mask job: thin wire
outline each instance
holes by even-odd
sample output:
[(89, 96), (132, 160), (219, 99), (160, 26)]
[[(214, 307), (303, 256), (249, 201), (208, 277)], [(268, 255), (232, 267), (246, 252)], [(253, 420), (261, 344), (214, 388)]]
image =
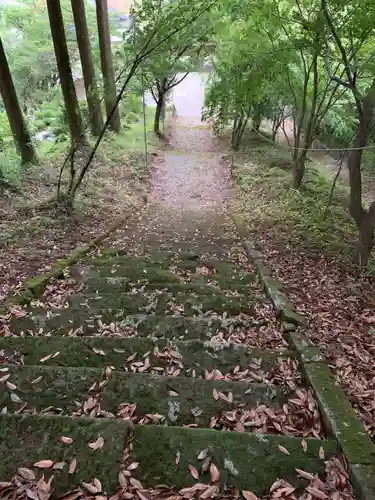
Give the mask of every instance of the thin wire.
[[(366, 146), (355, 148), (308, 148), (308, 151), (324, 152), (333, 151), (340, 151), (338, 152), (344, 151), (348, 152), (349, 151), (364, 150), (368, 150), (375, 149), (375, 145), (371, 145), (373, 146)], [(281, 149), (285, 149), (285, 147), (278, 143), (273, 141), (258, 131), (252, 129), (256, 134), (267, 142), (268, 142), (275, 146), (275, 145), (280, 147)], [(288, 145), (287, 148), (290, 150), (297, 150), (299, 151), (307, 149), (305, 148), (301, 148), (293, 147)]]

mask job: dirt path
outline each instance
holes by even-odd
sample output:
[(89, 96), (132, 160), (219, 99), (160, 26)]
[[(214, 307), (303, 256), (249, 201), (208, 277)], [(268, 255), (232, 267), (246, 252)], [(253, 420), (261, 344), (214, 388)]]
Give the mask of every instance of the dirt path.
[[(214, 240), (230, 237), (236, 240), (236, 235), (225, 209), (225, 203), (230, 187), (230, 175), (229, 166), (223, 163), (219, 142), (215, 139), (209, 126), (201, 122), (201, 110), (203, 105), (205, 76), (192, 73), (176, 90), (173, 96), (173, 100), (176, 107), (177, 115), (170, 124), (169, 135), (170, 142), (166, 149), (156, 158), (151, 168), (149, 203), (143, 213), (137, 214), (135, 221), (120, 234), (118, 244), (126, 242), (138, 253), (145, 246), (173, 247), (174, 241), (183, 241), (205, 245), (213, 250)], [(134, 245), (134, 241), (139, 243)]]

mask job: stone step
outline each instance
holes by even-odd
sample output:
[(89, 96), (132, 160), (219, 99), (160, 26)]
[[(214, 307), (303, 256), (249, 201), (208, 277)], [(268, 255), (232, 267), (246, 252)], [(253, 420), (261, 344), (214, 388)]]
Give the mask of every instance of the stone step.
[(238, 266), (224, 262), (219, 259), (213, 257), (199, 260), (193, 259), (189, 259), (173, 262), (155, 258), (154, 260), (136, 259), (131, 260), (129, 257), (117, 257), (119, 258), (101, 259), (94, 259), (85, 263), (85, 265), (80, 267), (80, 272), (84, 275), (118, 277), (126, 277), (133, 281), (143, 280), (163, 282), (179, 282), (184, 279), (188, 278), (203, 281), (213, 280), (223, 284), (238, 284), (249, 285), (258, 280), (256, 274)]
[(119, 295), (108, 293), (74, 295), (67, 298), (72, 316), (86, 310), (88, 317), (101, 315), (105, 321), (114, 317), (118, 319), (128, 315), (140, 313), (169, 314), (179, 313), (185, 315), (199, 315), (210, 312), (232, 315), (244, 314), (251, 315), (254, 311), (254, 306), (248, 297), (238, 296), (227, 296), (221, 293), (213, 293), (209, 295), (203, 295), (176, 291), (175, 293), (158, 290), (142, 290), (137, 293), (125, 293)]
[[(0, 415), (0, 475), (1, 481), (10, 480), (20, 466), (33, 470), (40, 478), (44, 471), (46, 479), (54, 472), (53, 487), (56, 495), (66, 493), (83, 481), (90, 483), (95, 476), (101, 481), (104, 492), (112, 493), (117, 490), (120, 467), (123, 456), (125, 442), (129, 432), (131, 423), (125, 421), (105, 419), (74, 418), (68, 417), (32, 415)], [(62, 469), (54, 469), (43, 470), (35, 468), (33, 464), (42, 460), (51, 460), (55, 464), (64, 464)], [(104, 441), (102, 448), (95, 450), (89, 447), (89, 443), (95, 443), (101, 436)], [(64, 444), (61, 440), (61, 436), (73, 438), (72, 445)], [(75, 458), (77, 464), (74, 472), (69, 475), (69, 467)]]
[[(250, 490), (260, 496), (268, 493), (271, 485), (279, 478), (284, 478), (297, 486), (302, 484), (296, 478), (296, 467), (314, 474), (324, 472), (324, 462), (338, 452), (336, 442), (330, 440), (306, 439), (307, 447), (305, 452), (300, 438), (281, 436), (225, 432), (219, 432), (209, 429), (198, 429), (171, 427), (153, 427), (136, 425), (129, 462), (140, 462), (134, 474), (146, 486), (161, 484), (173, 485), (178, 488), (190, 486), (197, 482), (206, 483), (211, 479), (209, 473), (200, 474), (198, 482), (193, 478), (188, 465), (194, 466), (200, 473), (202, 461), (197, 458), (201, 452), (210, 457), (219, 470), (221, 482), (235, 486), (242, 490)], [(321, 447), (324, 451), (324, 460), (318, 455), (322, 455)]]
[(91, 367), (103, 369), (109, 365), (126, 371), (151, 373), (176, 376), (206, 377), (206, 371), (219, 370), (230, 379), (250, 382), (273, 383), (280, 385), (292, 384), (300, 379), (297, 362), (289, 357), (290, 353), (284, 353), (246, 349), (238, 345), (221, 344), (211, 341), (204, 342), (196, 340), (170, 342), (164, 339), (118, 338), (108, 337), (90, 337), (29, 337), (25, 338), (13, 337), (0, 337), (0, 364), (19, 364), (52, 366)]
[[(143, 418), (150, 423), (165, 425), (193, 425), (209, 427), (212, 418), (220, 418), (222, 412), (241, 408), (249, 410), (263, 404), (270, 408), (280, 408), (293, 394), (289, 388), (270, 385), (216, 380), (195, 379), (182, 377), (165, 377), (144, 373), (125, 373), (88, 368), (29, 366), (2, 366), (2, 370), (9, 369), (0, 373), (0, 411), (9, 413), (18, 412), (72, 416), (79, 415), (94, 416), (124, 418), (128, 411), (133, 410), (135, 422)], [(131, 405), (136, 405), (132, 410)], [(156, 419), (151, 419), (154, 414)]]

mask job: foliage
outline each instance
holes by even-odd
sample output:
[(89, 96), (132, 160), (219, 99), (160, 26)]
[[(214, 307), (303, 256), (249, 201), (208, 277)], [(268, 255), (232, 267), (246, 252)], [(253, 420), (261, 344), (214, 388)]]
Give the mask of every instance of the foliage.
[(323, 175), (321, 169), (309, 164), (306, 173), (306, 178), (301, 190), (290, 190), (290, 170), (281, 167), (285, 164), (285, 155), (281, 149), (261, 140), (256, 136), (249, 137), (246, 142), (246, 147), (249, 151), (257, 149), (256, 158), (252, 157), (251, 163), (244, 162), (242, 153), (238, 158), (235, 173), (241, 192), (241, 204), (245, 213), (246, 220), (250, 227), (253, 223), (258, 229), (272, 227), (276, 228), (280, 236), (290, 243), (297, 244), (304, 247), (312, 252), (329, 254), (336, 257), (340, 254), (345, 257), (350, 256), (351, 246), (355, 240), (355, 227), (347, 211), (347, 189), (340, 186), (335, 190), (332, 202), (327, 209), (332, 184), (332, 180), (327, 176)]

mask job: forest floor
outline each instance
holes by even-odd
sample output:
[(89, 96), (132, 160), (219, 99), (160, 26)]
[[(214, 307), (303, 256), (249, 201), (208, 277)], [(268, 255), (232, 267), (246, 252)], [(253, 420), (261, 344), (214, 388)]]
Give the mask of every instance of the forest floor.
[(349, 262), (356, 235), (356, 229), (347, 211), (347, 189), (339, 182), (330, 205), (328, 203), (332, 182), (322, 171), (322, 167), (309, 163), (300, 193), (290, 189), (291, 180), (289, 171), (281, 167), (290, 158), (289, 153), (250, 132), (235, 160), (234, 174), (238, 187), (235, 211), (242, 216), (272, 273), (284, 284), (287, 293), (301, 314), (305, 315), (309, 322), (308, 335), (323, 351), (371, 436), (375, 438), (375, 370), (373, 362), (375, 351), (375, 285), (372, 273), (359, 273)]
[[(145, 165), (143, 119), (124, 130), (119, 135), (108, 134), (101, 145), (92, 169), (88, 174), (77, 197), (74, 216), (52, 206), (48, 201), (55, 196), (57, 174), (68, 145), (57, 143), (56, 149), (40, 155), (42, 159), (41, 163), (22, 175), (13, 175), (21, 180), (17, 186), (18, 193), (9, 192), (0, 198), (0, 301), (11, 294), (16, 294), (27, 279), (49, 269), (52, 263), (61, 258), (78, 246), (89, 243), (102, 234), (118, 220), (141, 206), (148, 188), (148, 173)], [(151, 110), (149, 120), (148, 153), (154, 155), (159, 143), (151, 133), (152, 117)]]

